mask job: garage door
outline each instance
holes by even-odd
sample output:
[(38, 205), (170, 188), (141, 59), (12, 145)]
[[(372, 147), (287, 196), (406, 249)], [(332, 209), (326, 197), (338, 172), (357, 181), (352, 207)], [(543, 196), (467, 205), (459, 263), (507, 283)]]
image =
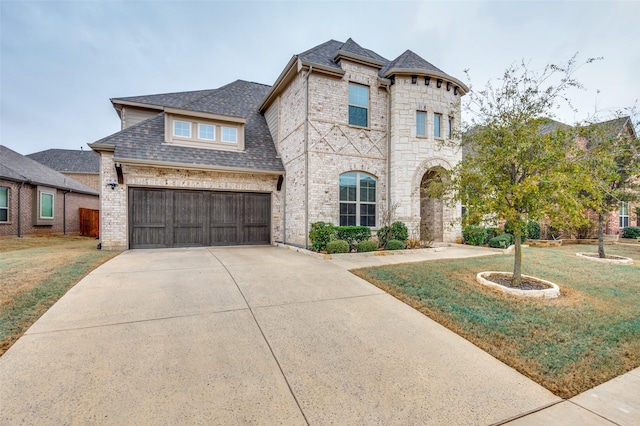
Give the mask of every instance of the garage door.
[(130, 248), (155, 248), (230, 245), (270, 244), (270, 219), (271, 215), (270, 194), (254, 193), (220, 192), (164, 189), (129, 188), (129, 210)]

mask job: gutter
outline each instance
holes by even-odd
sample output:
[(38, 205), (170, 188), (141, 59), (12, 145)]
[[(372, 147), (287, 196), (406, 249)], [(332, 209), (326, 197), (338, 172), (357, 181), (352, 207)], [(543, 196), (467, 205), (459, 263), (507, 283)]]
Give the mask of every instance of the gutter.
[(72, 192), (72, 190), (66, 190), (64, 191), (63, 192), (63, 235), (67, 236), (67, 231), (66, 212), (67, 214), (66, 207), (66, 194)]
[(142, 160), (114, 157), (113, 161), (117, 163), (141, 166), (165, 168), (177, 168), (204, 171), (236, 172), (241, 173), (247, 173), (273, 175), (280, 175), (284, 173), (284, 170), (275, 170), (253, 169), (234, 167), (197, 165), (197, 164), (165, 162), (152, 160)]

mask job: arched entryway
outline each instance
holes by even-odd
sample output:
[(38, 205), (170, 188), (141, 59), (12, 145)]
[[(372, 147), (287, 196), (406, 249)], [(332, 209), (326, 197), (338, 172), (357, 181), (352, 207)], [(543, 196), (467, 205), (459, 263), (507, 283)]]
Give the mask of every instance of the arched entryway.
[(432, 182), (441, 182), (443, 174), (441, 173), (443, 170), (437, 166), (426, 171), (421, 179), (420, 190), (420, 238), (424, 241), (434, 241), (439, 242), (443, 241), (444, 227), (443, 213), (444, 209), (442, 198), (434, 198), (430, 197), (427, 190)]

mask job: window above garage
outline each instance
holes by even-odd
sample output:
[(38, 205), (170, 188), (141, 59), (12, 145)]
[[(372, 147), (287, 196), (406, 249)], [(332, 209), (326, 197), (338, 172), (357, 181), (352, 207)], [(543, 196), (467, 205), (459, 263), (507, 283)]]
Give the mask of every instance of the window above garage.
[(206, 113), (175, 110), (168, 111), (165, 108), (165, 143), (169, 144), (207, 149), (244, 151), (244, 125), (246, 120), (242, 118), (221, 116)]

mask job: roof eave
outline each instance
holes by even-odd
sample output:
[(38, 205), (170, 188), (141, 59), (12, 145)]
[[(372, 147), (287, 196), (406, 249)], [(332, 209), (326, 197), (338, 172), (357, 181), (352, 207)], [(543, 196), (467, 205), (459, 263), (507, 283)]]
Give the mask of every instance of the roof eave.
[(249, 168), (232, 167), (211, 165), (194, 164), (175, 162), (169, 162), (149, 160), (132, 159), (126, 158), (114, 157), (112, 161), (124, 164), (150, 167), (169, 168), (176, 168), (203, 171), (220, 171), (225, 172), (248, 173), (272, 175), (284, 175), (286, 171), (282, 170), (249, 169)]
[(465, 94), (470, 90), (467, 86), (459, 80), (445, 73), (432, 70), (427, 70), (419, 68), (414, 69), (408, 68), (392, 68), (385, 72), (383, 77), (388, 78), (393, 75), (416, 75), (429, 76), (438, 78), (442, 78), (444, 80), (450, 81), (458, 86), (462, 91), (461, 95)]
[(384, 63), (373, 58), (362, 56), (357, 54), (342, 50), (338, 50), (332, 59), (336, 61), (343, 58), (365, 65), (374, 67), (378, 69), (382, 69), (385, 64)]
[(106, 144), (95, 142), (87, 145), (94, 151), (99, 153), (102, 152), (114, 152), (116, 147), (115, 145), (107, 144)]

